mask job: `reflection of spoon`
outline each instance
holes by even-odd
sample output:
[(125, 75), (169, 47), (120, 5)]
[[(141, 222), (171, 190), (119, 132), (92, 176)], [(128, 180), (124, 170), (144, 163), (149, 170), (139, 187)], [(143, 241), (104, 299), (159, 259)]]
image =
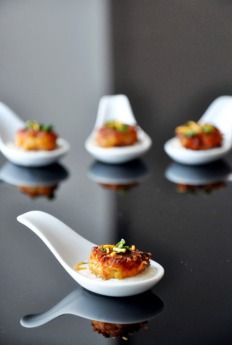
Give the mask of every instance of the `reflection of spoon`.
[(25, 126), (24, 122), (4, 104), (0, 102), (0, 149), (3, 155), (9, 160), (16, 164), (26, 166), (43, 166), (48, 165), (57, 161), (69, 151), (69, 146), (68, 142), (61, 138), (58, 138), (57, 142), (58, 144), (58, 148), (54, 150), (50, 151), (25, 151), (18, 148), (13, 144), (15, 134), (17, 131)]
[(127, 187), (137, 185), (143, 181), (148, 175), (148, 169), (144, 162), (138, 159), (127, 163), (116, 165), (110, 165), (95, 161), (90, 167), (88, 172), (88, 176), (94, 181), (99, 184), (103, 186), (111, 186), (116, 188), (113, 190), (117, 190), (117, 185), (121, 189), (127, 189)]
[(94, 244), (85, 239), (59, 220), (49, 214), (39, 211), (32, 211), (21, 215), (17, 218), (19, 222), (30, 228), (47, 246), (66, 271), (82, 286), (91, 291), (100, 294), (110, 296), (128, 296), (138, 294), (150, 289), (152, 287), (161, 279), (164, 273), (163, 267), (153, 260), (150, 260), (151, 266), (142, 273), (134, 277), (119, 280), (117, 279), (110, 279), (105, 281), (90, 273), (88, 269), (79, 271), (78, 272), (73, 269), (74, 264), (84, 261), (87, 261), (91, 250)]
[(8, 162), (1, 167), (0, 172), (0, 179), (7, 183), (18, 186), (21, 185), (35, 186), (38, 185), (49, 185), (56, 184), (64, 180), (68, 177), (68, 172), (66, 168), (62, 165), (58, 163), (55, 163), (47, 167), (35, 168), (30, 168), (18, 166)]
[(65, 167), (58, 163), (55, 163), (46, 167), (34, 168), (29, 168), (15, 165), (7, 161), (0, 170), (0, 180), (4, 181), (4, 182), (18, 187), (20, 191), (27, 194), (31, 197), (44, 196), (51, 198), (54, 196), (54, 192), (60, 182), (68, 177), (68, 172)]
[(192, 165), (203, 164), (211, 162), (223, 157), (231, 150), (232, 146), (232, 96), (222, 96), (214, 100), (200, 119), (199, 122), (202, 123), (210, 123), (216, 126), (220, 130), (223, 135), (223, 143), (221, 147), (207, 150), (199, 150), (195, 151), (193, 150), (187, 149), (181, 146), (179, 139), (175, 137), (166, 142), (164, 146), (164, 149), (169, 156), (174, 160), (180, 163)]
[(225, 181), (225, 182), (229, 180), (231, 175), (231, 168), (226, 162), (222, 161), (218, 161), (206, 165), (198, 166), (188, 166), (177, 163), (171, 163), (165, 171), (165, 175), (168, 180), (172, 182), (177, 183), (196, 186), (199, 185), (204, 185), (221, 181)]
[(96, 122), (93, 130), (86, 142), (85, 146), (88, 152), (94, 156), (98, 160), (108, 163), (121, 163), (126, 162), (139, 157), (143, 155), (150, 147), (152, 142), (149, 136), (137, 125), (138, 142), (133, 145), (121, 147), (103, 148), (97, 145), (95, 142), (96, 131), (103, 126), (106, 121), (111, 120), (117, 120), (123, 123), (126, 123), (130, 125), (136, 125), (136, 120), (132, 111), (128, 98), (124, 95), (115, 95), (111, 96), (105, 96), (100, 100)]
[(20, 321), (22, 326), (30, 328), (40, 326), (64, 314), (69, 314), (79, 316), (88, 319), (104, 322), (126, 324), (130, 324), (142, 322), (151, 319), (161, 312), (164, 303), (155, 295), (150, 291), (135, 297), (119, 298), (111, 298), (98, 295), (89, 292), (79, 287), (46, 312), (38, 314), (24, 316)]

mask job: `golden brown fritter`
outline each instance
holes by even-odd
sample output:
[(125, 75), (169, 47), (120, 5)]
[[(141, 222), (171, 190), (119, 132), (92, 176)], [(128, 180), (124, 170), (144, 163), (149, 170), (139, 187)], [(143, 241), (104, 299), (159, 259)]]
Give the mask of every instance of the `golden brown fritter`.
[(191, 121), (184, 125), (177, 127), (175, 131), (177, 136), (180, 141), (182, 146), (188, 149), (197, 150), (206, 150), (221, 146), (222, 144), (223, 137), (221, 133), (218, 128), (211, 124), (201, 124)]
[(44, 150), (48, 151), (53, 150), (57, 147), (56, 140), (57, 142), (57, 134), (53, 131), (51, 126), (46, 126), (33, 121), (28, 121), (25, 128), (19, 130), (16, 134), (15, 138), (15, 142), (16, 146), (28, 151), (34, 150), (38, 151), (39, 150)]
[(105, 123), (105, 125), (98, 130), (96, 136), (96, 141), (99, 146), (107, 148), (112, 147), (128, 146), (131, 145), (135, 144), (138, 140), (136, 127), (116, 121), (110, 121)]
[(151, 255), (150, 253), (143, 252), (135, 248), (135, 246), (127, 247), (123, 239), (115, 245), (110, 245), (106, 244), (93, 247), (90, 255), (89, 262), (89, 268), (91, 272), (105, 280), (114, 278), (119, 279), (123, 279), (129, 277), (135, 276), (142, 272), (150, 265), (150, 261)]

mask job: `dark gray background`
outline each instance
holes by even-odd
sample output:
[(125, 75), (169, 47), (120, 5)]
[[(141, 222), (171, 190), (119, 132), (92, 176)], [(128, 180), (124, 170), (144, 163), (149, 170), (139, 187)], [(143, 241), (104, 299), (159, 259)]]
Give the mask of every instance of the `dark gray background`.
[[(163, 144), (172, 134), (174, 127), (185, 120), (198, 119), (214, 97), (232, 93), (232, 5), (231, 1), (201, 0), (187, 1), (183, 0), (157, 1), (117, 0), (113, 1), (87, 0), (70, 1), (50, 0), (46, 1), (2, 0), (0, 4), (0, 100), (6, 103), (24, 119), (33, 118), (42, 121), (54, 123), (58, 132), (70, 141), (72, 148), (64, 163), (70, 174), (69, 179), (61, 184), (54, 202), (43, 199), (31, 200), (18, 192), (16, 187), (1, 183), (0, 200), (1, 204), (0, 257), (1, 276), (0, 285), (0, 344), (101, 344), (114, 342), (92, 332), (89, 321), (75, 317), (64, 316), (41, 328), (28, 330), (19, 326), (19, 319), (25, 314), (46, 310), (74, 289), (76, 285), (67, 275), (40, 241), (28, 230), (16, 223), (16, 215), (32, 209), (40, 209), (54, 214), (91, 241), (101, 243), (115, 240), (122, 236), (146, 250), (150, 250), (157, 261), (164, 265), (166, 272), (165, 278), (154, 290), (163, 301), (165, 306), (163, 312), (150, 322), (148, 332), (141, 331), (130, 338), (129, 342), (134, 344), (187, 345), (228, 345), (232, 343), (231, 322), (231, 259), (231, 205), (232, 191), (230, 185), (211, 194), (183, 195), (177, 194), (174, 185), (164, 179), (164, 172), (170, 161), (163, 152)], [(87, 172), (92, 161), (84, 149), (84, 142), (94, 123), (99, 97), (109, 93), (125, 93), (130, 98), (137, 120), (153, 139), (153, 148), (145, 158), (151, 175), (144, 183), (125, 194), (115, 193), (103, 189), (87, 177)], [(231, 154), (226, 161), (231, 164)]]

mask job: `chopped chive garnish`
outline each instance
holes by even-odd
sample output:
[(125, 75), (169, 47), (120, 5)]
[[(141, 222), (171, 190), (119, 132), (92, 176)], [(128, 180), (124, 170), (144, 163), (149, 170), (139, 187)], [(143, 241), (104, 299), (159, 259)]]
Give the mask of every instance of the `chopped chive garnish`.
[(126, 243), (127, 242), (123, 239), (121, 239), (115, 246), (115, 247), (122, 248), (123, 248), (123, 247)]
[(205, 125), (203, 126), (202, 127), (202, 131), (205, 133), (212, 133), (214, 128), (212, 127), (214, 126), (209, 125)]
[(121, 132), (125, 132), (128, 131), (129, 125), (119, 122), (119, 121), (112, 120), (107, 122), (106, 122), (105, 126), (109, 128), (111, 128), (117, 130)]
[(37, 121), (30, 120), (26, 122), (26, 128), (29, 129), (35, 130), (38, 131), (51, 132), (53, 130), (53, 126), (50, 124), (48, 124), (48, 125), (37, 122)]

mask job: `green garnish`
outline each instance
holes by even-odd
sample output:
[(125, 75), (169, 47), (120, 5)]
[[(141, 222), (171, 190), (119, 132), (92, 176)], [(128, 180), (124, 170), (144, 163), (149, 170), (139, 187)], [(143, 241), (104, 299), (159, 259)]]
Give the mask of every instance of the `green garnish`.
[(49, 124), (50, 125), (43, 124), (36, 121), (30, 120), (26, 122), (26, 127), (27, 129), (31, 129), (37, 131), (51, 132), (53, 130), (53, 126)]
[(35, 121), (30, 120), (26, 122), (26, 127), (27, 129), (40, 130), (40, 125), (39, 123)]
[(133, 250), (132, 249), (130, 246), (126, 245), (126, 241), (123, 239), (122, 239), (113, 247), (113, 251), (117, 253), (124, 253), (129, 250)]
[(111, 128), (117, 130), (121, 132), (125, 132), (128, 131), (129, 125), (119, 122), (119, 121), (112, 120), (107, 122), (106, 121), (105, 125), (107, 128)]
[(193, 130), (187, 130), (184, 134), (185, 136), (190, 138), (198, 134), (199, 133)]
[(110, 244), (106, 244), (102, 245), (99, 247), (101, 251), (107, 254), (114, 255), (115, 255), (118, 253), (125, 253), (128, 251), (132, 251), (136, 249), (135, 246), (135, 245), (130, 246), (126, 245), (126, 241), (123, 239), (122, 238), (119, 242), (114, 245)]
[(122, 248), (123, 248), (123, 247), (126, 243), (127, 242), (123, 239), (121, 239), (115, 246), (115, 247)]
[(212, 124), (204, 123), (206, 124), (197, 123), (193, 121), (190, 121), (185, 124), (176, 128), (176, 132), (181, 135), (183, 135), (189, 138), (202, 134), (202, 133), (209, 134), (213, 132), (215, 128)]
[(125, 124), (121, 124), (121, 125), (117, 127), (117, 130), (121, 132), (125, 132), (128, 131), (129, 126)]
[(53, 130), (53, 126), (51, 124), (47, 125), (43, 125), (42, 123), (41, 128), (42, 130), (47, 132), (51, 132)]
[(202, 131), (205, 133), (212, 133), (214, 129), (215, 128), (211, 125), (205, 124), (207, 125), (203, 125), (202, 127)]
[(114, 252), (119, 253), (124, 253), (128, 250), (126, 248), (122, 248), (114, 247), (113, 250)]

